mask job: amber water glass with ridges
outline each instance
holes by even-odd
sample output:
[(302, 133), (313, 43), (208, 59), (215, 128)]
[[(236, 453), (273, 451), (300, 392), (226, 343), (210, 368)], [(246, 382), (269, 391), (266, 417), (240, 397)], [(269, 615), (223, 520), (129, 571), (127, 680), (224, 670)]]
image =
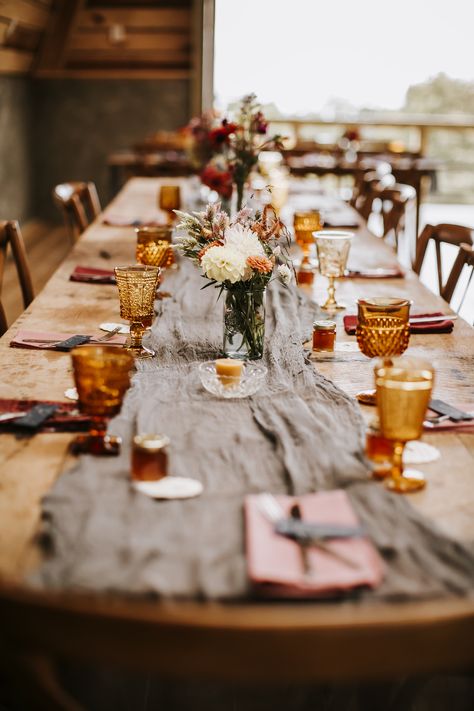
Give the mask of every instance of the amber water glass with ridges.
[(175, 263), (173, 250), (171, 245), (172, 235), (172, 228), (167, 225), (140, 227), (135, 230), (137, 238), (136, 251), (136, 258), (138, 263), (151, 266), (156, 266), (164, 269), (172, 266)]
[(142, 339), (145, 328), (150, 325), (154, 314), (154, 304), (156, 288), (161, 271), (158, 267), (143, 265), (116, 267), (115, 272), (120, 302), (120, 316), (130, 322), (130, 339), (126, 347), (136, 357), (143, 358), (155, 356), (154, 351), (142, 345)]
[(431, 396), (434, 378), (434, 370), (430, 363), (417, 358), (405, 357), (393, 357), (388, 365), (386, 361), (380, 361), (375, 368), (375, 378), (377, 402), (381, 433), (385, 438), (393, 443), (391, 476), (384, 481), (388, 489), (398, 493), (407, 493), (417, 491), (423, 488), (426, 483), (423, 473), (413, 470), (404, 470), (402, 458), (406, 442), (419, 439), (423, 430), (423, 423)]
[(411, 301), (404, 299), (377, 297), (375, 298), (358, 300), (358, 322), (356, 332), (357, 341), (361, 352), (369, 358), (378, 357), (385, 357), (403, 354), (409, 345), (410, 332), (409, 317)]
[(120, 348), (111, 346), (82, 346), (72, 350), (71, 354), (75, 384), (78, 392), (78, 404), (80, 411), (91, 417), (91, 426), (88, 434), (79, 436), (73, 443), (73, 449), (77, 452), (86, 452), (98, 455), (111, 455), (118, 454), (120, 450), (120, 438), (110, 436), (106, 434), (107, 424), (107, 419), (117, 414), (120, 410), (125, 392), (130, 387), (130, 373), (134, 365), (133, 357), (126, 351)]

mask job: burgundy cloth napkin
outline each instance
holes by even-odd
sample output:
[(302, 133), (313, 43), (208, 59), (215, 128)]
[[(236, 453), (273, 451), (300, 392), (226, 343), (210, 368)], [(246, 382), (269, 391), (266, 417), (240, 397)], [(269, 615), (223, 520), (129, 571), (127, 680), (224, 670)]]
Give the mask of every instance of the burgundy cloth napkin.
[[(474, 432), (474, 420), (467, 420), (456, 422), (448, 419), (443, 421), (436, 425), (424, 426), (424, 430), (428, 433), (443, 432), (450, 432), (454, 431), (459, 432)], [(463, 403), (455, 403), (455, 407), (467, 413), (474, 413), (474, 403), (469, 404)], [(428, 410), (427, 417), (434, 416), (439, 416), (439, 414), (431, 410)]]
[[(10, 347), (24, 348), (29, 349), (52, 350), (56, 350), (54, 343), (31, 343), (29, 339), (41, 339), (54, 341), (56, 342), (63, 341), (75, 335), (74, 333), (66, 333), (50, 332), (19, 330), (10, 342)], [(102, 345), (122, 345), (127, 341), (127, 336), (117, 334), (110, 339), (102, 343)], [(97, 336), (97, 338), (102, 337), (103, 333)]]
[[(36, 431), (43, 432), (86, 431), (90, 425), (90, 417), (77, 412), (77, 404), (73, 403), (66, 403), (47, 401), (10, 399), (0, 399), (0, 414), (14, 412), (22, 413), (28, 412), (35, 406), (39, 404), (57, 405), (59, 409), (52, 414)], [(0, 422), (0, 432), (9, 432), (13, 433), (17, 432), (21, 428), (16, 428), (14, 420), (5, 422)]]
[[(410, 332), (413, 334), (428, 334), (451, 333), (454, 327), (454, 322), (447, 317), (445, 321), (428, 322), (410, 325)], [(349, 335), (355, 335), (357, 324), (357, 315), (346, 315), (343, 319), (345, 331)], [(442, 312), (434, 312), (436, 313), (413, 314), (412, 317), (417, 317), (442, 316)]]
[(352, 216), (344, 214), (339, 215), (336, 213), (334, 214), (328, 214), (323, 217), (324, 227), (335, 228), (356, 228), (360, 226), (360, 222)]
[[(310, 581), (304, 575), (300, 546), (296, 542), (274, 532), (273, 526), (259, 510), (258, 495), (250, 495), (245, 501), (247, 565), (249, 578), (261, 593), (279, 597), (315, 597), (341, 593), (363, 586), (376, 587), (383, 580), (384, 564), (373, 544), (366, 538), (356, 538), (325, 541), (333, 549), (359, 564), (356, 569), (314, 546), (309, 549), (308, 554), (315, 572)], [(348, 498), (343, 489), (304, 495), (298, 499), (304, 520), (322, 524), (333, 524), (357, 526), (359, 522)], [(278, 495), (278, 500), (285, 512), (289, 511), (296, 498)]]
[(403, 278), (405, 275), (404, 271), (399, 267), (395, 267), (389, 268), (362, 269), (358, 270), (352, 269), (348, 269), (344, 276), (347, 278), (381, 279), (394, 278)]
[(96, 268), (77, 266), (70, 276), (70, 281), (78, 282), (102, 284), (115, 284), (116, 282), (115, 274), (113, 270), (100, 269)]

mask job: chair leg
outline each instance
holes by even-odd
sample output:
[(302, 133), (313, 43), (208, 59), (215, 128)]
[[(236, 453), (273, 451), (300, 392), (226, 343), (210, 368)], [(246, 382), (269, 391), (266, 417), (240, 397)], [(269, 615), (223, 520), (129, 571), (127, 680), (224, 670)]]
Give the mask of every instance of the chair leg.
[(2, 664), (12, 682), (12, 692), (19, 697), (19, 700), (28, 704), (27, 708), (33, 711), (86, 711), (83, 707), (70, 696), (62, 687), (57, 677), (54, 665), (49, 658), (40, 655), (14, 656), (9, 655), (0, 657)]

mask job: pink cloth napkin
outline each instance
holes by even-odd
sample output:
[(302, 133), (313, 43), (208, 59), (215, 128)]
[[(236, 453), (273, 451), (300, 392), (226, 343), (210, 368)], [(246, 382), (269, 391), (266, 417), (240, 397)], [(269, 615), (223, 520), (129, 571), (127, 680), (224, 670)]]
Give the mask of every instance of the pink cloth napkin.
[[(428, 433), (443, 432), (449, 432), (453, 431), (460, 432), (474, 432), (474, 420), (467, 420), (456, 422), (449, 420), (444, 420), (438, 424), (434, 425), (424, 426), (424, 430)], [(474, 403), (469, 404), (463, 403), (455, 403), (454, 406), (463, 411), (469, 413), (474, 413)], [(428, 409), (427, 417), (438, 416), (438, 414)]]
[[(75, 335), (74, 333), (66, 333), (50, 332), (19, 330), (10, 342), (10, 347), (46, 350), (55, 350), (54, 342), (63, 341)], [(127, 341), (127, 336), (117, 334), (110, 339), (102, 343), (102, 345), (122, 345)], [(31, 343), (28, 339), (41, 339), (54, 341), (52, 343)], [(92, 337), (99, 338), (105, 334), (101, 333)]]
[[(249, 578), (259, 591), (271, 596), (296, 597), (321, 596), (348, 591), (361, 586), (377, 587), (383, 579), (384, 563), (373, 545), (366, 537), (327, 541), (329, 546), (359, 564), (357, 568), (351, 567), (316, 547), (309, 548), (309, 556), (315, 572), (310, 581), (304, 575), (300, 548), (297, 543), (274, 532), (273, 526), (259, 510), (258, 495), (250, 495), (245, 500), (247, 563)], [(357, 526), (359, 522), (345, 492), (340, 490), (305, 495), (298, 499), (304, 519), (315, 523)], [(286, 496), (278, 496), (277, 499), (287, 513), (296, 499)]]
[(88, 267), (76, 266), (70, 277), (71, 281), (88, 283), (107, 284), (116, 284), (115, 274), (113, 270), (108, 270)]
[(382, 279), (393, 278), (403, 278), (405, 275), (404, 271), (399, 267), (395, 267), (391, 268), (359, 269), (361, 270), (349, 269), (345, 274), (346, 279), (347, 278)]
[[(454, 323), (447, 315), (444, 321), (427, 322), (410, 325), (410, 332), (413, 334), (426, 334), (451, 333), (454, 327)], [(348, 335), (355, 335), (358, 319), (357, 315), (347, 315), (343, 317), (344, 329)], [(440, 312), (436, 312), (434, 313), (412, 314), (412, 317), (427, 317), (431, 316), (435, 317), (444, 315)]]

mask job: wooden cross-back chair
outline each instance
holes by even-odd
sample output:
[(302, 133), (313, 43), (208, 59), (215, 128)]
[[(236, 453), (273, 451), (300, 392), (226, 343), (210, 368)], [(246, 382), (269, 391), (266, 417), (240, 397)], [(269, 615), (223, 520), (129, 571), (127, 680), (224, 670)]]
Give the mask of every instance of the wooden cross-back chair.
[[(465, 248), (461, 249), (461, 245), (472, 246), (474, 242), (474, 231), (469, 227), (453, 224), (444, 223), (436, 225), (426, 225), (419, 237), (417, 244), (416, 257), (412, 268), (416, 273), (420, 274), (428, 246), (431, 241), (434, 243), (435, 247), (439, 293), (446, 302), (450, 303), (467, 257)], [(458, 247), (459, 251), (447, 279), (443, 281), (441, 244), (450, 244)]]
[(378, 171), (371, 170), (364, 173), (356, 184), (354, 190), (354, 194), (350, 203), (359, 213), (366, 222), (372, 211), (374, 200), (378, 197), (379, 191), (389, 187), (395, 183), (395, 177), (389, 172), (383, 172), (382, 174)]
[(0, 336), (4, 334), (8, 327), (6, 316), (1, 300), (2, 292), (2, 285), (5, 266), (8, 254), (8, 247), (10, 247), (15, 264), (23, 299), (24, 309), (33, 301), (34, 293), (31, 275), (28, 264), (25, 246), (18, 221), (2, 221), (0, 224)]
[(95, 184), (92, 182), (70, 182), (57, 185), (53, 190), (53, 198), (56, 204), (62, 213), (72, 242), (76, 241), (89, 225), (101, 212), (101, 207)]
[(400, 232), (405, 226), (405, 219), (407, 207), (411, 201), (415, 205), (416, 197), (416, 191), (412, 186), (396, 183), (387, 187), (376, 187), (374, 199), (379, 197), (382, 206), (381, 212), (383, 223), (383, 239), (393, 236), (394, 246), (398, 251), (399, 236)]

